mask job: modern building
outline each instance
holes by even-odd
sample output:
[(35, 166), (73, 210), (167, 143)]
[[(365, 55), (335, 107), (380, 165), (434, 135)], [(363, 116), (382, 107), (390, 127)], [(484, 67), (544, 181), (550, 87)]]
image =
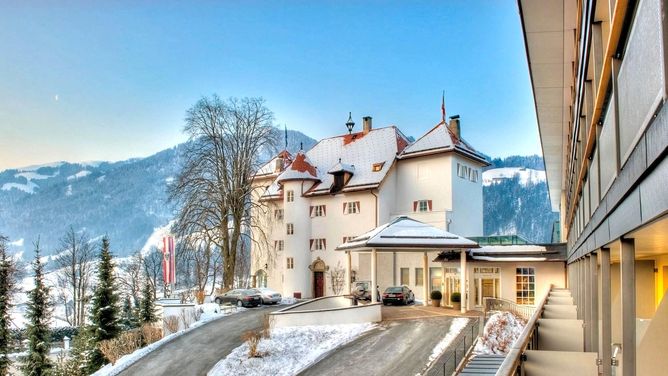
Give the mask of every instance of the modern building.
[(518, 0), (550, 194), (554, 210), (559, 210), (561, 228), (554, 232), (567, 242), (568, 285), (577, 307), (577, 319), (584, 321), (583, 351), (596, 354), (600, 374), (647, 375), (667, 374), (668, 362), (665, 352), (668, 341), (668, 301), (664, 298), (668, 283), (668, 165), (665, 155), (668, 142), (667, 72), (668, 34), (667, 3), (661, 0), (624, 1), (620, 0)]

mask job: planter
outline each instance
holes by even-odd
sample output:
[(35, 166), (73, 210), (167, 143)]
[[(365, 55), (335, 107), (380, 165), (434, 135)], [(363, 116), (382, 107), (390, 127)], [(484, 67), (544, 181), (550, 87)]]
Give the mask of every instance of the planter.
[(432, 299), (431, 302), (433, 307), (440, 307), (441, 301), (441, 299)]
[(457, 310), (457, 311), (461, 310), (461, 303), (459, 302), (453, 302), (452, 305), (453, 305), (453, 309)]

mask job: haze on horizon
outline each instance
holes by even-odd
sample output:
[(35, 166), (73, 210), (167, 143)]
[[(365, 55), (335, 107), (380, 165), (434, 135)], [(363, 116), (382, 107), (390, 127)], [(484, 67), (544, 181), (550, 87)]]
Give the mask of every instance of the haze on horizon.
[(490, 156), (541, 154), (535, 112), (516, 1), (458, 3), (424, 2), (413, 4), (374, 1), (361, 3), (320, 2), (317, 7), (304, 2), (200, 2), (196, 4), (135, 2), (104, 4), (69, 3), (63, 6), (40, 2), (4, 4), (0, 13), (0, 43), (3, 47), (0, 74), (0, 170), (56, 161), (118, 160), (146, 156), (185, 141), (182, 131), (184, 112), (201, 97), (215, 93), (222, 97), (262, 96), (280, 124), (317, 139), (346, 132), (344, 124), (351, 111), (359, 129), (362, 116), (372, 115), (374, 127), (397, 125), (407, 136), (420, 137), (440, 120), (441, 92), (445, 90), (448, 115), (461, 114), (463, 137), (477, 149)]

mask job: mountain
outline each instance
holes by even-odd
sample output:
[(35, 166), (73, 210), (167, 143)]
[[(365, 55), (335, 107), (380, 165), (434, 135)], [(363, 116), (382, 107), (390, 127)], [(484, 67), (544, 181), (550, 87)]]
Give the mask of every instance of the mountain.
[(541, 156), (513, 156), (503, 159), (496, 158), (491, 160), (491, 165), (483, 173), (484, 235), (519, 235), (532, 242), (539, 243), (551, 243), (552, 230), (554, 222), (558, 220), (558, 213), (552, 212), (549, 200), (543, 161)]
[[(9, 236), (12, 251), (32, 251), (32, 243), (39, 238), (41, 247), (46, 255), (55, 253), (59, 240), (70, 226), (77, 230), (86, 230), (92, 238), (99, 238), (106, 234), (110, 237), (114, 254), (124, 256), (142, 248), (155, 230), (167, 225), (174, 216), (173, 209), (167, 202), (167, 187), (178, 172), (184, 143), (148, 157), (110, 163), (106, 162), (73, 163), (61, 162), (0, 171), (0, 233)], [(315, 140), (297, 131), (288, 131), (288, 150), (295, 152), (302, 142), (306, 149), (315, 144)], [(259, 159), (269, 159), (276, 151), (265, 150)], [(283, 130), (277, 130), (278, 138), (283, 141)]]

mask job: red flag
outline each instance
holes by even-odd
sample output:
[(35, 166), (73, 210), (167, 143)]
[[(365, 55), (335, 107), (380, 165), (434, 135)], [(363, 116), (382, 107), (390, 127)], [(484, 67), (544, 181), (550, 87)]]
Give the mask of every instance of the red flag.
[(444, 92), (443, 90), (442, 103), (441, 109), (442, 115), (442, 122), (445, 122), (446, 113), (444, 97)]
[(170, 236), (164, 236), (163, 239), (163, 258), (162, 262), (163, 272), (163, 279), (165, 284), (170, 284), (175, 283), (175, 259), (174, 242), (174, 238)]

